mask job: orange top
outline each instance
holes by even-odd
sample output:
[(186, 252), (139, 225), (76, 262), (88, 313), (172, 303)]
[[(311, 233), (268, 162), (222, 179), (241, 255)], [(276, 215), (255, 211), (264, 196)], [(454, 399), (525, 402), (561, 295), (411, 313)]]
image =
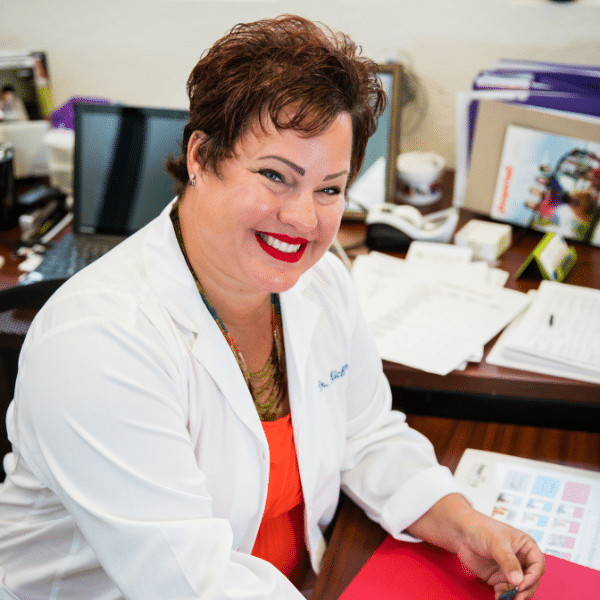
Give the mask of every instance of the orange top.
[(265, 510), (253, 549), (252, 554), (273, 564), (297, 586), (301, 585), (308, 568), (308, 556), (304, 539), (304, 503), (300, 477), (293, 437), (291, 414), (274, 421), (263, 421), (262, 425), (269, 445), (270, 455), (270, 468), (268, 490)]

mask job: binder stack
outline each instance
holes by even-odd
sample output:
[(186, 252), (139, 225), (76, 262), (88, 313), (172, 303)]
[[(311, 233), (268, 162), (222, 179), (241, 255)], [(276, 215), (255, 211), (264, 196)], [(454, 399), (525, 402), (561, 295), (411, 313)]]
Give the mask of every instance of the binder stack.
[[(457, 94), (456, 113), (456, 165), (454, 203), (511, 223), (560, 234), (567, 238), (600, 245), (600, 231), (594, 234), (600, 213), (598, 199), (600, 192), (600, 67), (519, 60), (502, 59), (475, 76), (471, 90)], [(506, 200), (520, 203), (504, 214), (499, 209), (502, 191)], [(558, 218), (561, 212), (572, 220), (568, 227), (558, 227)], [(506, 178), (506, 172), (512, 176), (510, 187)], [(562, 206), (570, 204), (572, 211)]]

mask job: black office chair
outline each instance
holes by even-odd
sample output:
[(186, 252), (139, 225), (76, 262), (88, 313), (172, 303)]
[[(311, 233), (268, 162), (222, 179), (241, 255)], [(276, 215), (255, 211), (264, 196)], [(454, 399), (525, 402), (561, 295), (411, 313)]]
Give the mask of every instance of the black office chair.
[(21, 285), (15, 285), (0, 290), (0, 312), (16, 309), (28, 309), (39, 310), (48, 299), (67, 279), (61, 278), (59, 279), (52, 279)]
[(22, 285), (16, 285), (0, 290), (0, 481), (4, 479), (4, 472), (1, 466), (2, 460), (5, 454), (12, 450), (6, 434), (5, 417), (7, 409), (13, 397), (17, 373), (19, 353), (24, 340), (28, 321), (19, 320), (19, 327), (14, 327), (14, 310), (20, 310), (35, 311), (39, 310), (52, 294), (64, 283), (67, 279), (53, 279)]

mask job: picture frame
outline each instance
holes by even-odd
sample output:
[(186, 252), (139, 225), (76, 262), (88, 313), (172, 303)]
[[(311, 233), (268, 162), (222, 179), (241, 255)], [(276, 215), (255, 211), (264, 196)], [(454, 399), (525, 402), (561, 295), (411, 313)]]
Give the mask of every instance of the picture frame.
[[(402, 77), (402, 66), (398, 63), (378, 63), (379, 75), (388, 98), (386, 109), (380, 118), (376, 132), (369, 140), (367, 147), (363, 164), (357, 178), (347, 192), (347, 206), (343, 215), (344, 220), (364, 221), (370, 205), (364, 198), (364, 189), (371, 184), (365, 181), (365, 175), (374, 166), (370, 173), (373, 178), (373, 171), (377, 170), (376, 185), (381, 185), (381, 161), (375, 166), (377, 160), (383, 158), (384, 162), (384, 184), (383, 195), (380, 189), (374, 189), (372, 196), (371, 205), (383, 201), (392, 203), (396, 202), (397, 179), (396, 174), (396, 162), (400, 146), (401, 124), (401, 105), (400, 101)], [(354, 189), (357, 197), (353, 198)], [(362, 184), (363, 190), (358, 189)], [(371, 194), (367, 194), (370, 201)]]
[(49, 119), (53, 109), (49, 82), (48, 65), (45, 51), (36, 51), (26, 52), (5, 50), (0, 52), (0, 87), (9, 86), (22, 104), (25, 114), (17, 120), (35, 121)]

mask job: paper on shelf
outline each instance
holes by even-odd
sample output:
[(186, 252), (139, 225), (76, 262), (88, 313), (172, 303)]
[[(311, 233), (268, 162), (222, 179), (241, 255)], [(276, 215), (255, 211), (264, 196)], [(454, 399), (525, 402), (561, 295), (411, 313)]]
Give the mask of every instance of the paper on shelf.
[(456, 97), (456, 117), (455, 128), (456, 132), (455, 147), (455, 172), (453, 190), (453, 206), (463, 206), (466, 192), (473, 133), (475, 120), (471, 114), (472, 104), (476, 104), (479, 99), (490, 98), (496, 100), (525, 102), (529, 92), (525, 90), (503, 89), (484, 90), (473, 90), (466, 92), (457, 92)]

